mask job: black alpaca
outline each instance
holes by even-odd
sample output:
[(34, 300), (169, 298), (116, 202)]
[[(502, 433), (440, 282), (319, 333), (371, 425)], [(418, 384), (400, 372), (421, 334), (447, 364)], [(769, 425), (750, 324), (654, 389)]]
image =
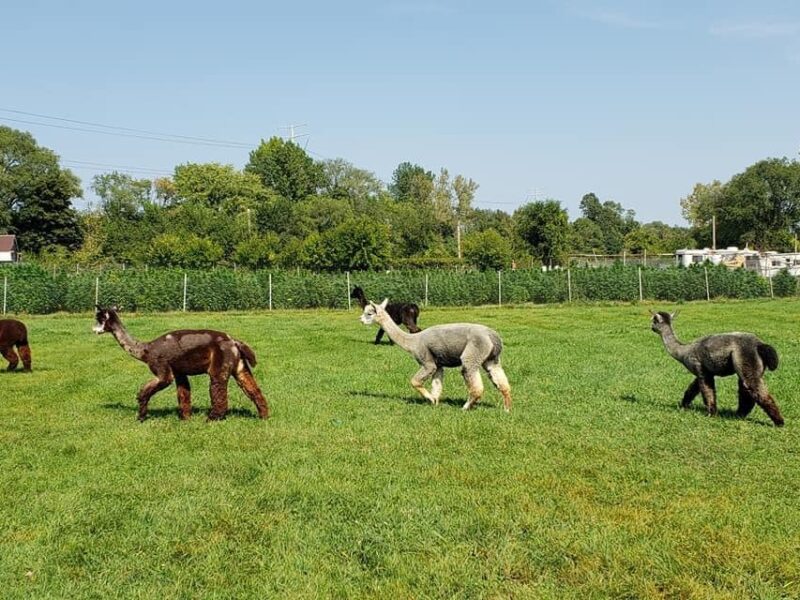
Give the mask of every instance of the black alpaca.
[[(396, 302), (388, 304), (384, 309), (391, 317), (393, 321), (399, 325), (405, 325), (407, 329), (410, 333), (417, 333), (422, 330), (417, 326), (417, 321), (419, 314), (419, 308), (417, 304)], [(357, 300), (362, 310), (366, 307), (369, 303), (362, 288), (357, 286), (353, 289), (350, 297)], [(374, 343), (379, 344), (384, 334), (384, 328), (379, 328)], [(390, 340), (391, 344), (395, 343)]]

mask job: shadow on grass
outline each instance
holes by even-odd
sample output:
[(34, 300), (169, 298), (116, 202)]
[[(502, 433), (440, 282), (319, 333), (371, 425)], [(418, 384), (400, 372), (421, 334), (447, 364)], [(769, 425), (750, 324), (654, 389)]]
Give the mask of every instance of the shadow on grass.
[[(147, 418), (178, 418), (178, 410), (175, 406), (174, 408), (148, 408)], [(108, 403), (101, 405), (102, 408), (133, 413), (138, 415), (138, 406), (118, 402), (116, 403)], [(240, 407), (233, 407), (228, 410), (226, 417), (236, 416), (241, 417), (259, 419), (256, 413)], [(204, 409), (199, 409), (195, 408), (192, 413), (192, 417), (194, 418), (207, 416), (208, 411)]]
[[(701, 400), (697, 400), (688, 407), (683, 407), (677, 403), (670, 405), (655, 401), (649, 398), (642, 398), (635, 394), (624, 394), (619, 396), (619, 400), (634, 404), (650, 406), (666, 412), (679, 412), (683, 411), (699, 413), (703, 415), (707, 414), (706, 409)], [(718, 417), (725, 420), (746, 420), (754, 425), (771, 427), (772, 423), (754, 419), (752, 415), (761, 409), (756, 406), (748, 417), (742, 417), (733, 409), (725, 407), (718, 407)]]
[[(346, 393), (352, 397), (364, 397), (395, 400), (402, 400), (409, 404), (427, 405), (431, 405), (430, 401), (420, 396), (407, 396), (396, 394), (390, 394), (351, 390)], [(439, 403), (461, 408), (466, 401), (466, 398), (460, 398), (444, 397), (439, 399)], [(475, 408), (483, 408), (493, 409), (498, 408), (492, 404), (481, 401), (476, 404)]]

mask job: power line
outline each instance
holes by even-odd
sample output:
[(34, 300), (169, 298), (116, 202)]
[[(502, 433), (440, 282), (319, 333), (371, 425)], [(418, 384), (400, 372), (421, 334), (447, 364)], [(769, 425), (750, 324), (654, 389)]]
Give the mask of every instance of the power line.
[(53, 120), (109, 129), (136, 133), (159, 137), (160, 138), (177, 138), (183, 140), (206, 143), (216, 145), (221, 145), (238, 147), (251, 148), (252, 144), (241, 142), (185, 135), (165, 133), (127, 127), (104, 124), (48, 115), (4, 108), (0, 108), (0, 112), (5, 112)]

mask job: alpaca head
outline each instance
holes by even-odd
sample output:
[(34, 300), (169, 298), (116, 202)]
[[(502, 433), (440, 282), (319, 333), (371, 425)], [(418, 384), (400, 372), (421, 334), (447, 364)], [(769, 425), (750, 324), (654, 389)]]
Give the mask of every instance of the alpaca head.
[(370, 301), (364, 308), (360, 320), (365, 325), (370, 325), (376, 321), (381, 322), (382, 318), (388, 316), (385, 309), (388, 303), (388, 298), (378, 305)]
[(352, 299), (360, 299), (365, 298), (365, 295), (363, 289), (359, 286), (355, 286), (352, 291), (350, 295), (351, 300)]
[(663, 311), (657, 312), (650, 311), (652, 315), (651, 326), (652, 331), (660, 334), (664, 331), (670, 329), (674, 320), (678, 314), (678, 310), (672, 313), (668, 313)]
[(118, 309), (115, 305), (109, 308), (103, 308), (96, 304), (96, 313), (95, 315), (96, 323), (93, 328), (94, 332), (99, 335), (108, 332), (112, 332), (115, 325), (119, 325), (120, 321), (117, 313)]

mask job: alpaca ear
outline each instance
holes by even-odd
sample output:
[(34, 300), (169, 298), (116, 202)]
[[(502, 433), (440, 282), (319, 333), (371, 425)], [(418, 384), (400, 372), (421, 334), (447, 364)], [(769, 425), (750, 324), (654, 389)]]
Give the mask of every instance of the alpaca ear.
[(670, 314), (671, 320), (676, 320), (674, 319), (678, 316), (679, 312), (680, 311), (676, 310)]
[(385, 298), (383, 302), (380, 305), (381, 308), (384, 309), (385, 309), (388, 304), (388, 298)]
[(663, 318), (659, 313), (650, 311), (652, 312), (654, 321), (661, 323), (663, 322)]

